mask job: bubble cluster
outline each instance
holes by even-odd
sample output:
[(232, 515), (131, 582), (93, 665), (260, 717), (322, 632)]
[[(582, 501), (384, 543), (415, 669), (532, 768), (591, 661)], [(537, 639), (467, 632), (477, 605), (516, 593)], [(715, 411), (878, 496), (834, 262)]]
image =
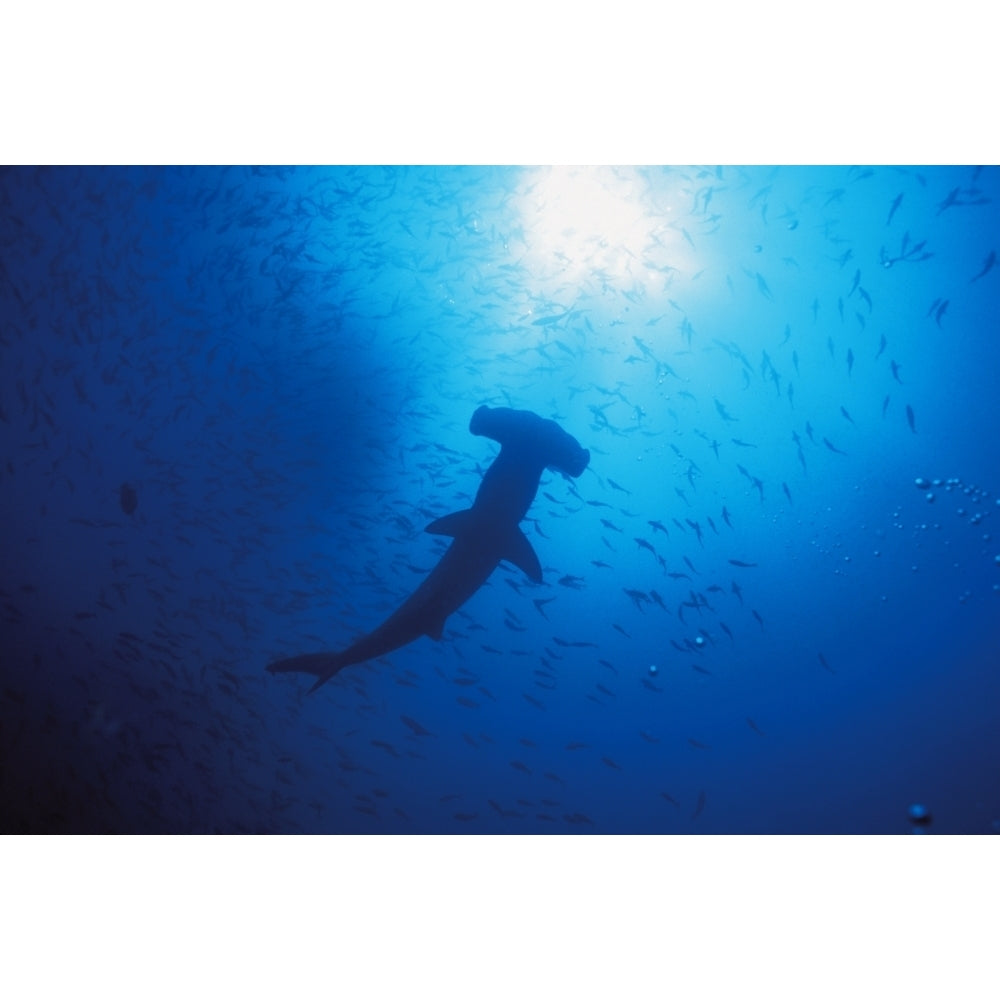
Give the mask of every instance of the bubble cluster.
[[(1000, 505), (1000, 497), (993, 497), (989, 491), (964, 481), (958, 477), (929, 479), (925, 477), (918, 477), (913, 481), (916, 488), (923, 492), (928, 503), (934, 503), (939, 493), (954, 494), (961, 498), (961, 504), (955, 508), (955, 517), (974, 527), (980, 526), (991, 514), (994, 508)], [(958, 596), (960, 603), (966, 603), (972, 596), (972, 592), (967, 590)], [(989, 544), (991, 540), (990, 533), (983, 533), (982, 538), (983, 544)], [(1000, 554), (995, 554), (993, 560), (995, 565), (1000, 566)], [(1000, 584), (993, 584), (992, 591), (1000, 594)], [(916, 526), (921, 530), (926, 530), (928, 525), (923, 524)], [(940, 529), (941, 524), (934, 524), (935, 529)]]

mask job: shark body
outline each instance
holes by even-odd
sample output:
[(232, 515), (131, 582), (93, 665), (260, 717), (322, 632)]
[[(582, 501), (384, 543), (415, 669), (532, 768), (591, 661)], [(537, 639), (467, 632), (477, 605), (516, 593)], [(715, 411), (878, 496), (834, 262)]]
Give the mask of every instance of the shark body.
[(576, 479), (588, 466), (591, 454), (557, 424), (528, 411), (480, 406), (470, 420), (470, 433), (491, 438), (501, 444), (500, 453), (485, 473), (471, 508), (442, 517), (426, 527), (428, 532), (452, 537), (453, 541), (437, 565), (414, 592), (387, 620), (340, 652), (309, 653), (272, 662), (267, 668), (270, 673), (302, 672), (316, 677), (311, 694), (345, 667), (381, 656), (426, 635), (440, 640), (447, 617), (459, 608), (485, 583), (500, 561), (509, 561), (523, 570), (529, 578), (540, 583), (543, 574), (537, 555), (519, 527), (536, 494), (543, 471), (550, 467)]

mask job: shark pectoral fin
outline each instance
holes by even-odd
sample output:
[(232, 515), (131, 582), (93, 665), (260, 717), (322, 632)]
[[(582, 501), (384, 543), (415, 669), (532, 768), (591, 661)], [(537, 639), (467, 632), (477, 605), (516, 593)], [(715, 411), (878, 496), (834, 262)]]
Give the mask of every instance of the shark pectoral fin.
[(502, 559), (518, 567), (532, 580), (536, 582), (542, 582), (542, 569), (538, 558), (529, 541), (520, 529), (516, 528), (506, 537), (503, 552)]
[(445, 622), (445, 617), (439, 620), (433, 621), (428, 621), (424, 629), (424, 634), (436, 641), (441, 641), (443, 634), (443, 630)]
[(426, 527), (425, 531), (429, 533), (455, 537), (469, 529), (472, 518), (471, 511), (467, 509), (449, 514), (435, 520)]

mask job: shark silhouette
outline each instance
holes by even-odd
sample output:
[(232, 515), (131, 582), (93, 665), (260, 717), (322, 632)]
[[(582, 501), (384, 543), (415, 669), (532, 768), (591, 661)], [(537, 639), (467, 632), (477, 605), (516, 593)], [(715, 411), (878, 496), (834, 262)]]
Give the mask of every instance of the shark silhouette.
[(469, 429), (472, 434), (489, 437), (501, 445), (500, 453), (485, 473), (471, 508), (438, 518), (425, 529), (429, 532), (454, 539), (442, 558), (414, 593), (381, 625), (340, 652), (317, 652), (279, 660), (266, 667), (270, 673), (301, 672), (317, 678), (309, 693), (314, 692), (343, 668), (383, 655), (426, 635), (440, 640), (447, 617), (459, 608), (484, 584), (501, 560), (520, 567), (532, 581), (542, 582), (542, 571), (537, 555), (519, 527), (536, 494), (543, 471), (550, 467), (576, 479), (589, 464), (590, 453), (554, 422), (528, 411), (480, 406), (472, 416)]

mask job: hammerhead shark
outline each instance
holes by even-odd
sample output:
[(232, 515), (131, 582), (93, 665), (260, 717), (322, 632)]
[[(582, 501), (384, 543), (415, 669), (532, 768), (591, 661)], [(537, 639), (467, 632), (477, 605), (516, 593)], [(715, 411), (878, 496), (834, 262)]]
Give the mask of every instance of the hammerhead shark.
[(464, 604), (487, 580), (501, 560), (517, 565), (532, 581), (541, 582), (542, 572), (538, 557), (519, 526), (536, 495), (543, 471), (549, 467), (576, 479), (589, 465), (590, 453), (556, 423), (528, 411), (480, 406), (470, 419), (470, 433), (491, 438), (501, 445), (500, 453), (486, 471), (471, 508), (447, 515), (428, 524), (426, 532), (452, 537), (452, 543), (421, 585), (386, 621), (342, 651), (309, 653), (276, 661), (266, 667), (270, 673), (304, 672), (317, 678), (309, 693), (314, 692), (344, 668), (384, 655), (425, 635), (439, 641), (447, 618)]

